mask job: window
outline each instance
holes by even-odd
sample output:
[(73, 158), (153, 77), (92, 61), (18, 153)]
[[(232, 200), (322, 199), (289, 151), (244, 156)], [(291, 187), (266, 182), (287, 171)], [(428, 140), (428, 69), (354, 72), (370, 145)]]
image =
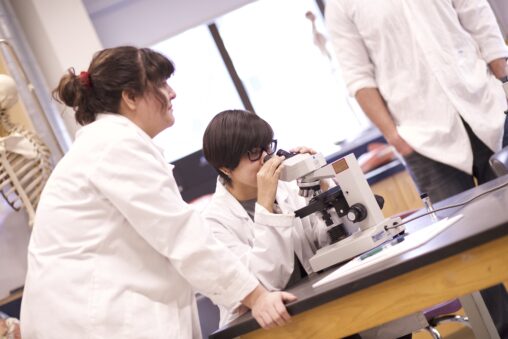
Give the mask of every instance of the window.
[(174, 62), (176, 70), (173, 76), (169, 79), (169, 83), (176, 93), (176, 97), (173, 103), (176, 128), (170, 128), (162, 132), (154, 139), (155, 143), (164, 148), (165, 156), (168, 161), (173, 161), (181, 158), (202, 148), (202, 136), (209, 121), (222, 110), (234, 108), (242, 108), (243, 106), (214, 42), (206, 26), (199, 26), (155, 45), (152, 48), (166, 55)]
[(311, 21), (306, 18), (306, 12), (310, 10), (315, 14), (316, 31), (326, 34), (321, 14), (314, 0), (259, 0), (230, 13), (216, 20), (217, 26), (237, 71), (245, 86), (256, 113), (269, 122), (273, 127), (281, 148), (287, 149), (301, 145), (309, 146), (326, 155), (340, 150), (335, 143), (358, 133), (369, 125), (367, 120), (357, 105), (355, 99), (349, 97), (341, 76), (339, 67), (333, 58), (326, 55), (327, 51), (322, 52), (315, 43)]

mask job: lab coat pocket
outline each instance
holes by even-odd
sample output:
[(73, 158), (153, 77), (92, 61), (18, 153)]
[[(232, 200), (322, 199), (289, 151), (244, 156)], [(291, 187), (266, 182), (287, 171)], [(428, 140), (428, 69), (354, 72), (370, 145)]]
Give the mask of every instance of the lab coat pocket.
[(181, 338), (180, 320), (176, 305), (171, 303), (164, 303), (150, 299), (149, 297), (133, 291), (129, 291), (129, 301), (130, 306), (126, 325), (129, 338), (144, 339), (156, 339)]

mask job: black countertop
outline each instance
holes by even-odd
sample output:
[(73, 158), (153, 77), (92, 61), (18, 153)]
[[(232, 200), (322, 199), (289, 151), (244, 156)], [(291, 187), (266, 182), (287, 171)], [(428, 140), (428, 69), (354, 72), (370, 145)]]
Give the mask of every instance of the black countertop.
[[(332, 272), (336, 267), (328, 268), (325, 272), (308, 277), (287, 291), (296, 295), (299, 299), (287, 305), (288, 312), (293, 315), (304, 312), (328, 302), (376, 284), (470, 249), (508, 234), (508, 185), (490, 193), (480, 196), (467, 205), (453, 208), (438, 212), (438, 216), (442, 218), (462, 213), (464, 217), (427, 243), (404, 254), (402, 259), (391, 264), (373, 269), (360, 278), (351, 277), (335, 281), (317, 288), (312, 288), (312, 284), (323, 278), (326, 274)], [(251, 314), (247, 313), (230, 324), (212, 334), (209, 338), (230, 338), (244, 334), (260, 328)], [(442, 207), (464, 202), (495, 187), (508, 184), (508, 176), (504, 176), (473, 189), (472, 189), (433, 205), (436, 209)], [(407, 233), (411, 233), (431, 223), (430, 217), (425, 216), (406, 224)], [(424, 214), (423, 209), (408, 217), (411, 218)]]

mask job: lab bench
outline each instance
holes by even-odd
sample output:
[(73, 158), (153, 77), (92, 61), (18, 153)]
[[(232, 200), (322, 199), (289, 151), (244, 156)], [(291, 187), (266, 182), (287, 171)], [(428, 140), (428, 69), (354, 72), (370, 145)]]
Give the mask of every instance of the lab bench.
[[(291, 324), (269, 330), (262, 330), (249, 312), (211, 335), (211, 339), (230, 338), (240, 335), (244, 338), (333, 338), (342, 337), (365, 330), (454, 298), (465, 298), (479, 290), (508, 280), (508, 215), (505, 210), (508, 203), (508, 185), (473, 201), (467, 205), (439, 212), (441, 218), (462, 214), (461, 219), (427, 243), (398, 256), (395, 261), (381, 263), (361, 276), (336, 280), (315, 289), (311, 286), (326, 275), (320, 274), (309, 276), (287, 291), (296, 295), (299, 299), (288, 304), (287, 309), (293, 316)], [(464, 202), (497, 186), (508, 183), (507, 175), (434, 204), (436, 208)], [(411, 233), (432, 223), (428, 216), (424, 216), (406, 225), (407, 231)], [(424, 214), (422, 210), (415, 215)]]

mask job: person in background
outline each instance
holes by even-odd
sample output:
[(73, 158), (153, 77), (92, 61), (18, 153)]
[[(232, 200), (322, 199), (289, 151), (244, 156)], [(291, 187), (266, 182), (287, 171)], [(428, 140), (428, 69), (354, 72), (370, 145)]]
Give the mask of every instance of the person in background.
[[(330, 243), (326, 225), (316, 213), (302, 219), (295, 217), (294, 210), (307, 206), (308, 201), (298, 194), (299, 187), (294, 182), (290, 183), (279, 181), (280, 174), (284, 167), (284, 157), (274, 155), (277, 143), (271, 126), (256, 114), (241, 110), (227, 110), (216, 115), (207, 126), (203, 138), (203, 153), (208, 162), (215, 168), (219, 175), (215, 191), (209, 204), (203, 213), (214, 236), (229, 248), (268, 290), (279, 290), (291, 287), (304, 277), (313, 273), (309, 260), (315, 254), (317, 249)], [(220, 325), (223, 326), (240, 315), (242, 311), (220, 306)], [(383, 325), (383, 331), (394, 331), (403, 335), (407, 333), (408, 318)], [(315, 150), (305, 147), (299, 147), (290, 151), (315, 154)], [(327, 190), (329, 182), (322, 182), (322, 189)], [(265, 161), (266, 155), (273, 155), (269, 160)], [(361, 338), (372, 338), (364, 334)], [(358, 334), (349, 338), (359, 338)], [(410, 334), (403, 338), (412, 338)]]
[[(380, 130), (386, 139), (403, 157), (420, 192), (426, 192), (432, 201), (437, 202), (475, 186), (475, 179), (480, 184), (495, 177), (488, 161), (492, 153), (501, 149), (506, 118), (505, 113), (507, 102), (502, 86), (502, 81), (508, 81), (506, 63), (508, 52), (491, 9), (486, 0), (373, 1), (363, 0), (329, 0), (327, 4), (325, 14), (330, 40), (342, 70), (347, 87), (370, 119)], [(504, 338), (508, 337), (508, 296), (503, 285), (481, 291), (498, 330)]]
[(328, 60), (331, 60), (331, 56), (326, 46), (327, 44), (327, 40), (326, 36), (317, 29), (316, 22), (316, 18), (315, 14), (311, 11), (310, 10), (305, 13), (305, 17), (311, 22), (313, 42), (316, 47), (320, 50), (321, 54), (325, 56)]
[(87, 71), (75, 74), (73, 69), (63, 76), (54, 92), (55, 97), (74, 109), (77, 122), (85, 126), (78, 131), (74, 144), (57, 165), (42, 193), (28, 250), (28, 269), (21, 310), (21, 330), (23, 339), (42, 338), (201, 338), (193, 289), (199, 289), (217, 303), (234, 309), (241, 304), (252, 309), (253, 315), (265, 329), (284, 324), (290, 319), (283, 302), (296, 299), (293, 295), (283, 292), (268, 292), (228, 250), (214, 239), (200, 214), (182, 200), (172, 173), (172, 166), (167, 164), (160, 149), (151, 141), (154, 136), (174, 123), (172, 104), (176, 94), (166, 81), (174, 73), (174, 65), (165, 56), (149, 49), (126, 46), (102, 50), (95, 55)]

